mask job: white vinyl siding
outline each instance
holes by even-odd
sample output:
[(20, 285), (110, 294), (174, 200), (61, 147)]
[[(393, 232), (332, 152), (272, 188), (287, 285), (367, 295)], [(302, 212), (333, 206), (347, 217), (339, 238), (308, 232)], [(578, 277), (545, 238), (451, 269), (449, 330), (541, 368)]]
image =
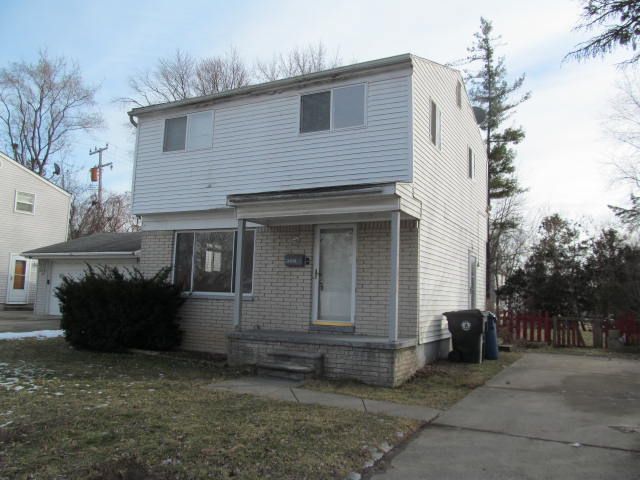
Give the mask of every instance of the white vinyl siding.
[[(293, 91), (225, 102), (214, 108), (213, 148), (208, 150), (177, 152), (163, 155), (159, 154), (165, 119), (160, 115), (139, 117), (137, 158), (135, 164), (134, 202), (133, 210), (137, 214), (206, 210), (226, 207), (226, 195), (334, 186), (411, 181), (410, 140), (410, 78), (408, 70), (367, 77), (366, 100), (366, 128), (347, 128), (300, 135), (300, 97), (305, 91)], [(336, 88), (354, 84), (350, 82), (332, 86)]]
[[(68, 195), (42, 178), (0, 154), (0, 232), (0, 305), (6, 302), (9, 263), (11, 254), (20, 254), (25, 251), (65, 241), (67, 240), (68, 219), (70, 199)], [(16, 214), (16, 191), (35, 195), (33, 214)], [(37, 270), (37, 262), (33, 260), (30, 276), (30, 291), (28, 302), (34, 302), (36, 280), (41, 275)]]
[[(415, 59), (412, 81), (413, 111), (413, 153), (414, 175), (413, 189), (400, 189), (401, 194), (411, 194), (421, 201), (422, 209), (419, 231), (419, 342), (427, 342), (445, 338), (449, 335), (443, 312), (468, 308), (470, 301), (470, 255), (477, 259), (475, 294), (477, 307), (482, 308), (485, 294), (486, 190), (486, 161), (482, 137), (475, 121), (471, 107), (464, 96), (462, 108), (458, 108), (454, 93), (456, 83), (462, 79), (455, 71), (420, 59)], [(431, 134), (431, 121), (432, 100), (446, 119), (446, 127), (442, 131), (441, 151), (434, 149)], [(470, 182), (467, 177), (469, 147), (476, 153), (476, 181)]]

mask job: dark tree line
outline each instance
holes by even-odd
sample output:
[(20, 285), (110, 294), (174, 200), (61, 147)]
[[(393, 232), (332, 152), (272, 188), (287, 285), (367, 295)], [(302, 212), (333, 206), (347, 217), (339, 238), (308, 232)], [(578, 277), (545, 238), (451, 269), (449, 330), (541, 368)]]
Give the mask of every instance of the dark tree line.
[(629, 242), (616, 229), (607, 229), (594, 236), (588, 237), (579, 225), (562, 218), (556, 214), (543, 219), (539, 228), (539, 236), (523, 266), (511, 275), (499, 292), (505, 306), (511, 308), (565, 315), (605, 315), (640, 312), (640, 247)]

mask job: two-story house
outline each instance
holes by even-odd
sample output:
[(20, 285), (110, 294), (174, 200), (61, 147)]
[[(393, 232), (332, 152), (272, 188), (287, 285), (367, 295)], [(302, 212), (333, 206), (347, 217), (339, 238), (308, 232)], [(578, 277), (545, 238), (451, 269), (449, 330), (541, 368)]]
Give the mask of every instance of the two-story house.
[(26, 250), (41, 247), (53, 242), (61, 242), (66, 240), (68, 232), (70, 201), (70, 194), (0, 152), (0, 308), (14, 308), (32, 304), (36, 297), (37, 271), (37, 260), (32, 260), (20, 254)]
[(479, 307), (484, 299), (485, 246), (487, 235), (487, 161), (483, 141), (459, 71), (407, 54), (181, 101), (133, 109), (129, 114), (137, 129), (133, 192), (133, 212), (144, 219), (140, 266), (148, 275), (167, 265), (173, 266), (174, 279), (190, 297), (182, 309), (183, 349), (226, 353), (232, 363), (257, 362), (263, 369), (287, 369), (288, 364), (320, 359), (326, 376), (355, 378), (372, 384), (397, 385), (407, 379), (419, 367), (449, 351), (449, 336), (443, 311)]

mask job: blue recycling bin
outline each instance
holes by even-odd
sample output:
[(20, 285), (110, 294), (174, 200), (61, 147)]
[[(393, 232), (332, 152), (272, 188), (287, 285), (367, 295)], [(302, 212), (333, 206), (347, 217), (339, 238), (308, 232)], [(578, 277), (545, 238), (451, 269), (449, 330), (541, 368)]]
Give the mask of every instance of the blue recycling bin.
[(484, 312), (487, 320), (487, 325), (485, 333), (485, 342), (484, 355), (485, 359), (490, 360), (497, 360), (499, 356), (498, 340), (497, 331), (497, 318), (493, 313), (489, 312)]

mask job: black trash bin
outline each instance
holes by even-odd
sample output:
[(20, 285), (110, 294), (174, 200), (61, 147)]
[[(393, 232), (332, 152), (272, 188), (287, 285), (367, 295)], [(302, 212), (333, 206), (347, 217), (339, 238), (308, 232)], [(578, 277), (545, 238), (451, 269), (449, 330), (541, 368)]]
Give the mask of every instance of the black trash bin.
[(452, 335), (452, 345), (453, 349), (448, 358), (453, 361), (460, 361), (468, 363), (481, 363), (484, 355), (483, 347), (484, 339), (484, 334), (486, 330), (486, 316), (479, 309), (444, 312), (448, 322), (448, 328)]

